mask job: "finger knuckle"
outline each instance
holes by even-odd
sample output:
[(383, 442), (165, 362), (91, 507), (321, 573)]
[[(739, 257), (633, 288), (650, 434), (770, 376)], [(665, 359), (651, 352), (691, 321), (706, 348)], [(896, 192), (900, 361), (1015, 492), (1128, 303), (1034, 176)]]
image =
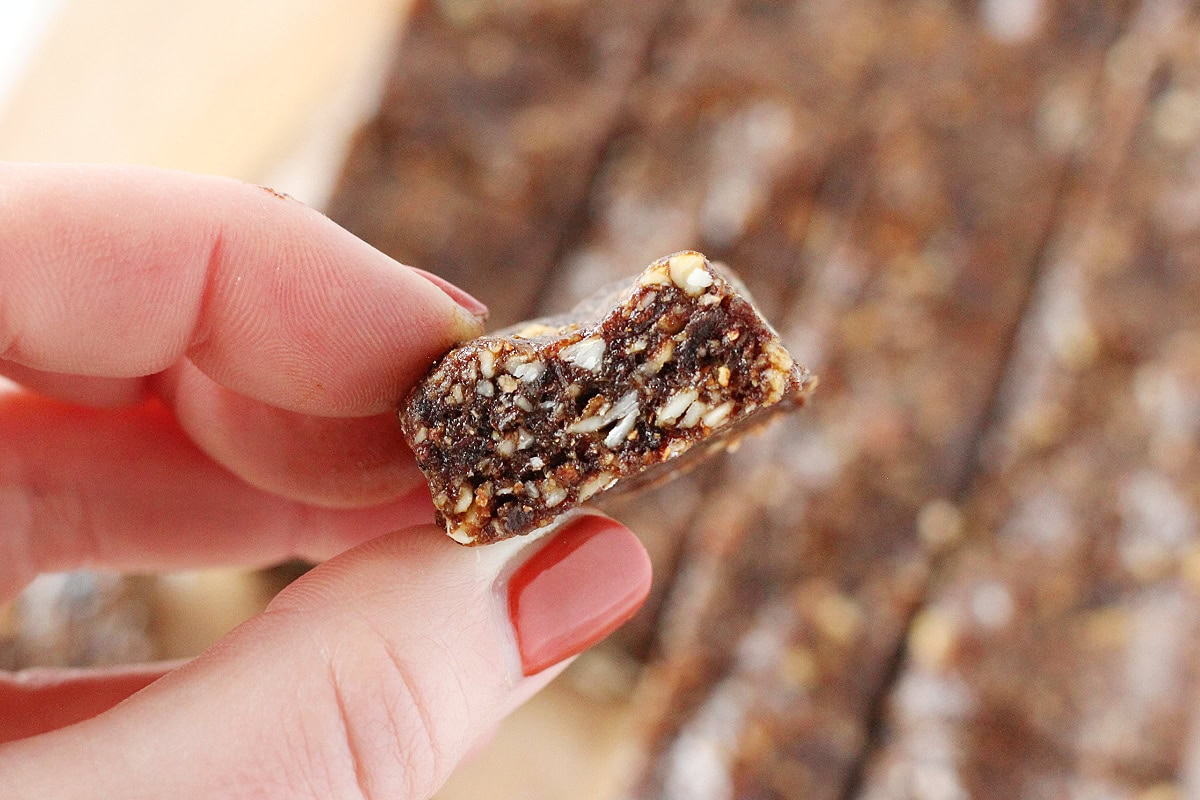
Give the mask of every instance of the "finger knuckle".
[(450, 761), (444, 747), (450, 722), (439, 711), (433, 692), (386, 638), (370, 633), (367, 647), (358, 646), (328, 660), (328, 681), (336, 734), (331, 745), (340, 768), (335, 781), (340, 785), (349, 784), (362, 800), (384, 800), (429, 798), (449, 772)]

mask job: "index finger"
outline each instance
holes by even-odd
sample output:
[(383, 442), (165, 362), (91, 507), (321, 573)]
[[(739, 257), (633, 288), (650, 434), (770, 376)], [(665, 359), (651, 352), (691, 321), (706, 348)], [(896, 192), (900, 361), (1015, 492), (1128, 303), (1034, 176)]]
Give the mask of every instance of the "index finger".
[(0, 164), (0, 357), (38, 370), (94, 376), (131, 377), (157, 373), (185, 356), (216, 381), (240, 393), (286, 409), (327, 416), (362, 416), (387, 411), (430, 362), (455, 342), (479, 334), (484, 309), (469, 297), (460, 303), (420, 273), (391, 260), (313, 210), (270, 190), (226, 179), (136, 167)]

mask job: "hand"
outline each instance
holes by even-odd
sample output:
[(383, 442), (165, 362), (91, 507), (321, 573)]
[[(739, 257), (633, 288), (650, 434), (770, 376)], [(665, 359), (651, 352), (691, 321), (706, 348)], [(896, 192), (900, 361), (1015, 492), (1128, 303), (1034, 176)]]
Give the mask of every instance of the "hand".
[(427, 798), (461, 758), (513, 708), (549, 681), (568, 658), (607, 633), (637, 610), (649, 588), (646, 553), (628, 531), (602, 516), (576, 516), (551, 537), (463, 549), (434, 527), (428, 493), (399, 435), (394, 406), (414, 380), (453, 342), (479, 334), (485, 309), (459, 289), (390, 260), (303, 205), (264, 189), (225, 180), (136, 168), (0, 165), (0, 371), (25, 389), (0, 395), (0, 601), (11, 598), (35, 573), (83, 566), (143, 570), (332, 558), (290, 586), (266, 610), (187, 665), (87, 672), (39, 670), (0, 677), (0, 784), (6, 798)]

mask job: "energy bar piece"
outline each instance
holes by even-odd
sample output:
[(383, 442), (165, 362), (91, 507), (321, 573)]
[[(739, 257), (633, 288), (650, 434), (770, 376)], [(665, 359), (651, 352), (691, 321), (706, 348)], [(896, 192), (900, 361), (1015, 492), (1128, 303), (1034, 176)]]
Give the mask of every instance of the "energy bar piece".
[(531, 532), (604, 490), (644, 486), (699, 456), (710, 454), (777, 413), (801, 406), (816, 380), (793, 360), (732, 275), (712, 265), (698, 252), (684, 251), (656, 261), (633, 282), (585, 302), (565, 317), (532, 322), (463, 344), (446, 354), (401, 406), (402, 431), (431, 487), (438, 518), (452, 538), (465, 545), (484, 544)]

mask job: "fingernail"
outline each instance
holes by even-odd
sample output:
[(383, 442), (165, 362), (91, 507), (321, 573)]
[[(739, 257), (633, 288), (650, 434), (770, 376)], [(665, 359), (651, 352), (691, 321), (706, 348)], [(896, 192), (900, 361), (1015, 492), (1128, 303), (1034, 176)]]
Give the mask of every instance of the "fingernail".
[(411, 269), (439, 288), (454, 301), (473, 315), (485, 320), (489, 313), (486, 305), (460, 288), (441, 277), (421, 269), (413, 267)]
[(592, 515), (582, 518), (557, 535), (516, 570), (509, 580), (508, 597), (510, 618), (514, 627), (524, 674), (530, 676), (584, 650), (604, 638), (632, 616), (645, 601), (651, 585), (651, 568), (645, 549), (628, 529), (605, 517)]

